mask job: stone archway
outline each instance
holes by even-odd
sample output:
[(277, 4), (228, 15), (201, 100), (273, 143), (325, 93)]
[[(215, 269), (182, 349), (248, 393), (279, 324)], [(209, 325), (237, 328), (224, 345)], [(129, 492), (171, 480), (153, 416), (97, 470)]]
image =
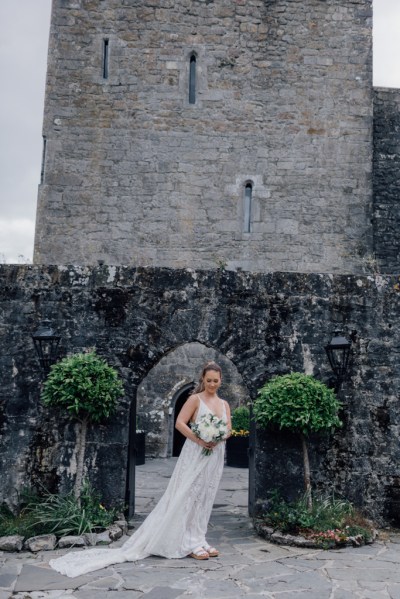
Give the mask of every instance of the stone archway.
[[(172, 457), (173, 451), (175, 412), (175, 408), (179, 409), (179, 404), (191, 391), (205, 363), (212, 360), (220, 364), (223, 372), (223, 383), (220, 389), (220, 396), (228, 400), (232, 409), (249, 400), (249, 392), (245, 386), (241, 375), (233, 362), (226, 356), (217, 350), (196, 342), (191, 342), (179, 346), (165, 354), (149, 372), (139, 385), (137, 391), (136, 400), (131, 403), (131, 434), (129, 444), (126, 500), (128, 507), (129, 517), (133, 516), (135, 508), (135, 425), (146, 431), (147, 435), (147, 445), (146, 454), (148, 458), (155, 457)], [(252, 487), (254, 462), (250, 459), (249, 476), (249, 513), (252, 509)]]
[(220, 390), (220, 395), (227, 400), (233, 408), (248, 400), (248, 392), (236, 367), (232, 361), (219, 351), (196, 342), (181, 345), (164, 355), (150, 371), (138, 387), (137, 394), (137, 427), (146, 431), (146, 457), (169, 457), (173, 456), (174, 440), (174, 427), (177, 403), (194, 386), (205, 363), (212, 360), (220, 364), (223, 372), (223, 383)]

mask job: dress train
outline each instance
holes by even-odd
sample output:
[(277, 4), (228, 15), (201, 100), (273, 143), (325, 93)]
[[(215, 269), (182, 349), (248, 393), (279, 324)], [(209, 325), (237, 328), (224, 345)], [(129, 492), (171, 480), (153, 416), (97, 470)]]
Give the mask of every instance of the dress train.
[[(50, 560), (49, 564), (55, 570), (64, 575), (75, 577), (119, 563), (140, 560), (152, 555), (161, 556), (168, 558), (182, 558), (206, 544), (205, 537), (212, 508), (221, 478), (224, 462), (224, 442), (218, 444), (209, 456), (202, 455), (202, 447), (186, 439), (165, 493), (153, 510), (128, 540), (119, 548), (90, 549), (69, 553), (56, 559)], [(205, 413), (210, 411), (201, 399), (196, 421)], [(224, 420), (226, 414), (224, 405)]]

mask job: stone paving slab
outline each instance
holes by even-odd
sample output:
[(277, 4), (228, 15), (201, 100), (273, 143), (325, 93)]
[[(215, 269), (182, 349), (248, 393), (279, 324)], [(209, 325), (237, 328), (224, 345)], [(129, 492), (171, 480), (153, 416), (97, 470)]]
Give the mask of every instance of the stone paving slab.
[[(81, 589), (74, 592), (73, 596), (68, 599), (139, 599), (144, 596), (142, 592), (138, 591), (121, 591), (117, 593), (114, 591), (97, 591), (94, 593), (93, 589)], [(23, 597), (16, 599), (24, 599)], [(32, 599), (36, 599), (33, 596)], [(50, 599), (46, 597), (45, 599)]]
[(396, 584), (389, 584), (388, 586), (388, 590), (390, 598), (393, 599), (400, 599), (400, 585)]
[[(0, 599), (243, 599), (368, 599), (400, 599), (400, 535), (385, 537), (370, 546), (327, 551), (274, 545), (256, 536), (246, 515), (246, 508), (235, 503), (239, 490), (242, 498), (247, 494), (247, 470), (226, 468), (219, 492), (217, 506), (212, 515), (209, 530), (209, 540), (221, 550), (221, 557), (203, 561), (189, 559), (169, 560), (154, 556), (134, 563), (119, 564), (73, 579), (60, 575), (49, 568), (48, 560), (69, 551), (65, 549), (39, 553), (35, 556), (25, 551), (18, 554), (0, 553)], [(136, 527), (161, 496), (176, 460), (153, 460), (137, 469), (137, 480), (141, 491), (137, 498), (138, 515), (135, 519)], [(144, 492), (146, 481), (152, 480), (151, 493)], [(128, 537), (124, 537), (113, 545), (121, 545)]]
[(84, 576), (73, 578), (69, 578), (58, 573), (49, 567), (46, 567), (27, 564), (23, 566), (22, 570), (17, 579), (14, 589), (15, 592), (24, 591), (55, 590), (76, 589), (90, 581), (90, 577)]
[(182, 596), (182, 591), (180, 590), (173, 589), (169, 587), (154, 587), (154, 589), (148, 593), (142, 595), (143, 598), (148, 599), (175, 599), (180, 596)]

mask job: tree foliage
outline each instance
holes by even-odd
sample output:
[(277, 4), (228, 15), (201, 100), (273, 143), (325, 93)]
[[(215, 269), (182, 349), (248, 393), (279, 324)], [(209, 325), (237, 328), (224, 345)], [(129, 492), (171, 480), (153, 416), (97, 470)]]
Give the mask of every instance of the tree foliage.
[(284, 428), (307, 435), (312, 432), (338, 427), (342, 424), (338, 416), (338, 411), (341, 405), (333, 390), (310, 375), (299, 373), (293, 373), (274, 377), (260, 389), (254, 404), (254, 418), (261, 427), (265, 428), (271, 423), (277, 424), (280, 428)]
[(338, 416), (340, 404), (333, 390), (329, 389), (325, 384), (308, 375), (300, 373), (293, 373), (274, 377), (259, 390), (258, 396), (254, 404), (254, 418), (259, 425), (265, 428), (271, 423), (277, 424), (281, 428), (285, 428), (298, 433), (301, 439), (303, 455), (304, 483), (309, 511), (312, 509), (311, 476), (307, 440), (309, 433), (341, 426), (341, 422)]
[(116, 370), (110, 366), (94, 352), (76, 354), (65, 358), (53, 366), (43, 386), (42, 396), (43, 404), (64, 408), (70, 417), (80, 420), (86, 419), (97, 423), (109, 417), (116, 409), (117, 399), (123, 395), (123, 386)]
[(79, 431), (76, 441), (77, 462), (74, 489), (74, 495), (80, 507), (81, 504), (80, 498), (82, 489), (87, 430), (89, 422), (99, 423), (107, 418), (115, 411), (118, 398), (123, 395), (123, 386), (115, 369), (110, 366), (93, 352), (72, 355), (53, 365), (43, 387), (42, 400), (46, 405), (64, 408), (72, 419), (77, 419), (80, 423)]
[(239, 406), (232, 411), (231, 420), (232, 425), (232, 429), (236, 431), (249, 431), (250, 425), (250, 412), (248, 406)]

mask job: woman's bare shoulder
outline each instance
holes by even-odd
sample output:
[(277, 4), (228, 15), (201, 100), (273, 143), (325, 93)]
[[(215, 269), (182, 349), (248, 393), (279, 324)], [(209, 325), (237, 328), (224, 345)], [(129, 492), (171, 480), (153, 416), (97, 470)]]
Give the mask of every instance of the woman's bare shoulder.
[(187, 402), (189, 402), (197, 404), (199, 403), (200, 399), (199, 395), (194, 393), (188, 397)]
[(197, 394), (193, 394), (189, 396), (184, 405), (187, 409), (191, 409), (193, 411), (197, 410), (200, 404), (200, 399), (198, 395)]
[(224, 402), (225, 408), (226, 408), (229, 413), (230, 411), (230, 406), (228, 402), (229, 401), (227, 401), (223, 399), (222, 398), (223, 404)]

